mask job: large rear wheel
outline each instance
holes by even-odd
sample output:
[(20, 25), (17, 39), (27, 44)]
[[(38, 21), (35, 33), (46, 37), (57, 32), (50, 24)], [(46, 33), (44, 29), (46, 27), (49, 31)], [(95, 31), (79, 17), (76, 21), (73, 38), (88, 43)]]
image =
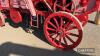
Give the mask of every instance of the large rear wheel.
[(44, 23), (44, 34), (46, 38), (50, 43), (51, 44), (57, 48), (66, 50), (70, 50), (74, 48), (79, 45), (80, 41), (81, 43), (83, 33), (82, 28), (82, 26), (78, 19), (70, 13), (66, 13), (68, 12), (64, 13), (66, 12), (56, 12), (58, 13), (54, 13), (47, 17)]

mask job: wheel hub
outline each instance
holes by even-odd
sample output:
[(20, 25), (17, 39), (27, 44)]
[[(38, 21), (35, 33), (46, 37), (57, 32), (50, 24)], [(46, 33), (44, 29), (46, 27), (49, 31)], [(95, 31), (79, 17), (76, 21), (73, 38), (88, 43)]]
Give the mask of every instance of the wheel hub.
[(61, 29), (58, 29), (57, 33), (63, 37), (65, 36), (65, 30), (63, 28), (59, 28)]

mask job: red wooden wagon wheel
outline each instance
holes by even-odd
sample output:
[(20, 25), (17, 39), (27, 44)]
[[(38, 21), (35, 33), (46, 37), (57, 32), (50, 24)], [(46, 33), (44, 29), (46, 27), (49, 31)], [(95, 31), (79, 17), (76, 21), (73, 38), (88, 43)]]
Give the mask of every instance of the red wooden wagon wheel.
[(64, 11), (72, 13), (74, 13), (75, 9), (75, 5), (73, 1), (71, 0), (56, 0), (54, 4), (54, 12), (59, 11)]
[(78, 19), (70, 13), (69, 13), (58, 12), (54, 13), (47, 17), (44, 23), (44, 34), (48, 41), (54, 46), (58, 48), (63, 49), (69, 50), (75, 48), (78, 44), (79, 46), (80, 41), (81, 42), (83, 31), (82, 30), (82, 26)]
[(22, 17), (20, 13), (20, 12), (15, 9), (10, 9), (10, 17), (12, 21), (16, 24), (20, 22), (22, 22)]

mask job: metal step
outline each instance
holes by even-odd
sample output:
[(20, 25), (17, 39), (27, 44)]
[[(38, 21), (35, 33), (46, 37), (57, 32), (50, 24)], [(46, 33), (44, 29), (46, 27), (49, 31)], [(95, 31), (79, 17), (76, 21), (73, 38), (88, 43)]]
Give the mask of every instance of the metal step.
[(32, 26), (33, 25), (32, 27), (38, 28), (39, 27), (38, 24), (38, 18), (37, 18), (33, 20), (32, 18), (32, 24), (33, 22)]

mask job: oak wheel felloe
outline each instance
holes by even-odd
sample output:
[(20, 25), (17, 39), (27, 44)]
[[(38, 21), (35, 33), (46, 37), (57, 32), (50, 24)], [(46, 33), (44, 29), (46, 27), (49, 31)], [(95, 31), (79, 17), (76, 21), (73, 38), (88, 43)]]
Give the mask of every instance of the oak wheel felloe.
[(47, 39), (50, 43), (51, 44), (57, 48), (61, 49), (68, 50), (72, 49), (79, 45), (80, 41), (81, 42), (83, 31), (82, 30), (82, 26), (77, 18), (70, 13), (56, 12), (58, 13), (54, 13), (47, 17), (44, 23), (44, 34)]
[(75, 5), (73, 1), (71, 0), (56, 0), (54, 4), (54, 10), (53, 8), (54, 12), (61, 11), (65, 11), (70, 13), (74, 13), (75, 9)]

